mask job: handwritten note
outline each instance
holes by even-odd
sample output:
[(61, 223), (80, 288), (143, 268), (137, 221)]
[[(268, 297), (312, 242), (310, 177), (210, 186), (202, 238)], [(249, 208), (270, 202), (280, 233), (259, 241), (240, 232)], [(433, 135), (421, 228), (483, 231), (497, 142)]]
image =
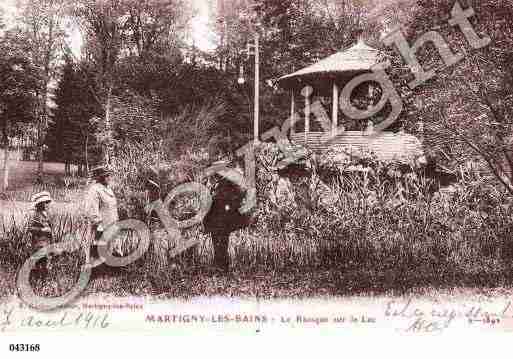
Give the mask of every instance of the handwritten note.
[(466, 304), (445, 305), (439, 304), (426, 304), (416, 303), (414, 300), (410, 299), (404, 302), (392, 300), (387, 303), (384, 314), (387, 319), (402, 319), (406, 325), (403, 329), (407, 332), (425, 332), (430, 333), (443, 331), (449, 328), (458, 320), (462, 320), (470, 325), (479, 323), (483, 324), (496, 325), (507, 319), (513, 319), (512, 313), (509, 312), (512, 308), (512, 302), (508, 301), (500, 305), (498, 309), (492, 309), (484, 304), (476, 304), (472, 305)]
[(81, 330), (99, 330), (108, 328), (111, 325), (109, 313), (78, 312), (65, 311), (49, 314), (44, 313), (28, 314), (26, 312), (18, 311), (13, 307), (0, 310), (0, 330), (4, 332), (12, 328), (29, 329), (62, 329), (67, 328)]

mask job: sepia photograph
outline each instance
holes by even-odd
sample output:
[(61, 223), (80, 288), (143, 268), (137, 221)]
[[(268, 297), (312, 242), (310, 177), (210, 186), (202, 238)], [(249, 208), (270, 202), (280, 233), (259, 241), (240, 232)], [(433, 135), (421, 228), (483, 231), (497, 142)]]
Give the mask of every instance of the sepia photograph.
[[(0, 0), (0, 335), (51, 333), (190, 333), (222, 331), (256, 336), (290, 331), (373, 334), (512, 333), (513, 325), (513, 0)], [(0, 350), (8, 354), (45, 351), (44, 342), (11, 339)]]

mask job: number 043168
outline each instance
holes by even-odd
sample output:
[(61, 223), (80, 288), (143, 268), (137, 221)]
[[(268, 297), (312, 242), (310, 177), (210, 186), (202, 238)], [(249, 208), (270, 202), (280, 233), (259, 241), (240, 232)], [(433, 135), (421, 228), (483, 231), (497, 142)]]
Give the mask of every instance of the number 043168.
[(9, 347), (9, 351), (14, 352), (39, 352), (40, 350), (40, 345), (38, 344), (10, 344)]

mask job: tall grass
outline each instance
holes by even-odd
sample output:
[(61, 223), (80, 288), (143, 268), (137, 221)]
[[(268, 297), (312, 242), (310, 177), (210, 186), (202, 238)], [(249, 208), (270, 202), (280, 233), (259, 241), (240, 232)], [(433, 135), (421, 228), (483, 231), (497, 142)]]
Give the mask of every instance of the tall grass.
[[(418, 192), (410, 192), (408, 197), (398, 200), (395, 193), (382, 191), (379, 184), (370, 190), (365, 183), (359, 182), (359, 190), (350, 191), (339, 185), (332, 185), (328, 192), (333, 200), (328, 203), (320, 196), (311, 196), (309, 205), (290, 208), (280, 207), (280, 202), (273, 206), (260, 206), (258, 226), (239, 235), (233, 242), (235, 263), (240, 268), (268, 268), (278, 271), (310, 268), (351, 270), (359, 272), (390, 273), (397, 276), (434, 277), (440, 284), (465, 275), (508, 275), (513, 257), (513, 247), (509, 233), (513, 230), (513, 212), (507, 197), (485, 183), (473, 183), (459, 184), (453, 193), (440, 193), (430, 196), (423, 186), (426, 182), (420, 179), (411, 184)], [(353, 185), (359, 180), (352, 178)]]
[[(337, 182), (306, 198), (297, 195), (301, 190), (292, 186), (293, 201), (260, 201), (255, 214), (257, 221), (253, 227), (232, 234), (230, 248), (233, 268), (238, 271), (304, 272), (329, 270), (344, 273), (359, 273), (375, 280), (401, 284), (406, 278), (417, 285), (424, 283), (452, 284), (477, 276), (492, 276), (506, 278), (512, 268), (513, 250), (510, 234), (513, 230), (513, 214), (509, 198), (494, 188), (480, 182), (459, 183), (452, 192), (427, 195), (422, 186), (427, 184), (421, 179), (412, 180), (410, 194), (399, 201), (394, 192), (379, 190), (384, 186), (377, 184), (371, 188), (359, 176), (347, 180), (360, 189), (351, 191)], [(175, 259), (158, 257), (156, 235), (152, 236), (152, 249), (141, 259), (127, 268), (124, 273), (133, 281), (151, 283), (154, 287), (163, 288), (172, 284), (174, 272), (208, 267), (213, 259), (211, 240), (199, 226), (184, 232), (185, 238), (197, 238), (200, 242), (190, 253)], [(19, 267), (31, 253), (24, 223), (2, 223), (0, 234), (0, 257), (4, 266)], [(54, 241), (60, 241), (65, 233), (72, 232), (83, 238), (88, 230), (87, 224), (79, 217), (57, 215), (54, 219)], [(62, 262), (55, 276), (69, 277), (69, 273), (78, 273), (85, 257), (80, 253), (75, 253)], [(134, 250), (137, 243), (137, 239), (124, 246), (125, 253)], [(307, 186), (319, 186), (314, 175), (306, 181)]]
[(12, 201), (30, 202), (33, 195), (37, 193), (45, 191), (49, 192), (52, 198), (57, 201), (62, 202), (69, 202), (75, 199), (77, 191), (75, 187), (64, 187), (60, 185), (50, 183), (48, 184), (35, 184), (27, 188), (21, 190), (9, 191), (3, 193), (3, 200)]

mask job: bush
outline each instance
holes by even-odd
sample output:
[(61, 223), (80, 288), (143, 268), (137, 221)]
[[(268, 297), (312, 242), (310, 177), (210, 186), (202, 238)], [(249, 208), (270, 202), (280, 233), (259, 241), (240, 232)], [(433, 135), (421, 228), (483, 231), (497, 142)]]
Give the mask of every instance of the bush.
[[(330, 185), (323, 184), (317, 173), (322, 171), (319, 159), (312, 158), (312, 174), (304, 178), (304, 184), (289, 183), (293, 201), (271, 200), (272, 196), (262, 196), (256, 214), (258, 218), (256, 227), (239, 235), (235, 242), (238, 264), (241, 268), (262, 267), (284, 270), (300, 267), (352, 269), (358, 271), (371, 271), (375, 273), (391, 272), (400, 277), (404, 272), (414, 276), (435, 276), (442, 284), (454, 277), (472, 273), (508, 273), (513, 254), (508, 233), (512, 229), (513, 223), (511, 200), (495, 187), (479, 181), (461, 183), (454, 187), (454, 192), (431, 193), (429, 181), (421, 176), (389, 176), (390, 164), (373, 165), (370, 171), (348, 174), (341, 171)], [(403, 195), (391, 189), (402, 188)], [(345, 166), (357, 166), (354, 162)], [(269, 188), (268, 182), (264, 187)]]

